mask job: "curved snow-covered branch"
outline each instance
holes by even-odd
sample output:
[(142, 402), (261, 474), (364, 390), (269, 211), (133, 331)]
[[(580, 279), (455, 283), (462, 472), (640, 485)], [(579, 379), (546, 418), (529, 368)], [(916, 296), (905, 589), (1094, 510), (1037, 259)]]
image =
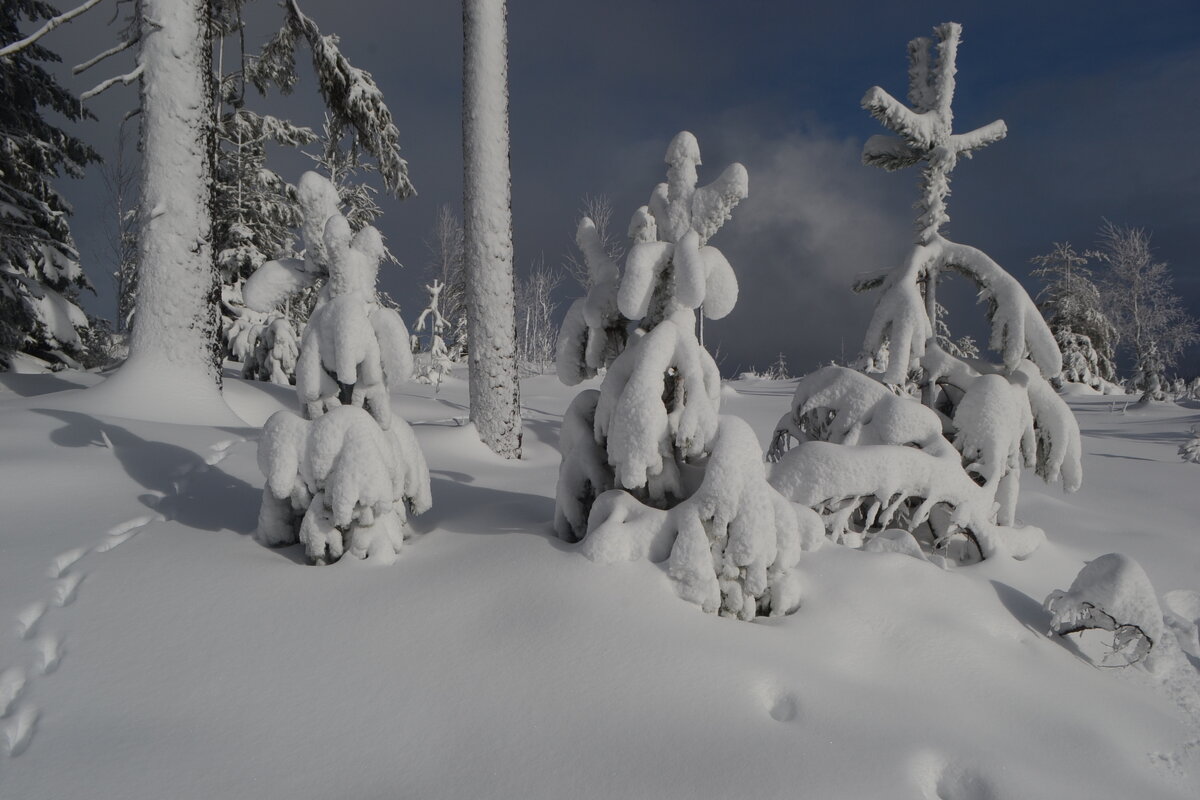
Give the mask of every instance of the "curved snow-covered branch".
[(133, 46), (140, 42), (140, 34), (130, 39), (122, 41), (113, 47), (100, 53), (88, 60), (77, 65), (72, 68), (72, 74), (75, 75), (82, 73), (96, 64)]
[(919, 149), (927, 149), (933, 146), (935, 139), (934, 119), (926, 113), (916, 113), (879, 86), (874, 86), (867, 91), (861, 102), (862, 107), (889, 129), (901, 136), (913, 147)]
[(80, 95), (80, 100), (85, 101), (94, 97), (114, 86), (118, 84), (128, 85), (139, 78), (144, 74), (144, 64), (139, 64), (135, 69), (123, 75), (116, 76), (101, 83)]
[(1036, 306), (1020, 283), (988, 256), (977, 248), (952, 242), (939, 237), (940, 252), (937, 258), (938, 268), (955, 270), (975, 282), (989, 302), (991, 310), (991, 332), (990, 347), (1002, 354), (1004, 366), (1010, 372), (1015, 371), (1027, 354), (1048, 379), (1061, 373), (1062, 357), (1055, 339)]
[(103, 0), (87, 0), (75, 8), (50, 19), (40, 28), (29, 36), (0, 48), (0, 57), (5, 57), (24, 49), (36, 42), (56, 28), (82, 14), (101, 2)]

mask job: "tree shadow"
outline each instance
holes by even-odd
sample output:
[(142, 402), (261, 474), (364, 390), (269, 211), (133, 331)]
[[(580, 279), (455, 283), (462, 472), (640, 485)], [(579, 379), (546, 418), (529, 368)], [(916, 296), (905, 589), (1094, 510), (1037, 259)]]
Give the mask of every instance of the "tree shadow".
[(1049, 627), (1049, 617), (1042, 604), (1011, 586), (996, 580), (989, 580), (992, 586), (1002, 604), (1011, 613), (1014, 618), (1028, 629), (1040, 635), (1044, 635)]
[(553, 530), (554, 500), (542, 495), (485, 487), (474, 484), (472, 478), (461, 473), (434, 470), (431, 474), (431, 491), (433, 502), (431, 509), (418, 517), (411, 518), (409, 524), (414, 533), (422, 535), (438, 529), (450, 533), (475, 535), (524, 534), (538, 536), (545, 539), (558, 550), (566, 552), (574, 548), (559, 539)]
[(0, 386), (21, 397), (31, 397), (71, 390), (85, 389), (91, 385), (84, 382), (76, 382), (67, 380), (56, 374), (24, 374), (7, 372), (0, 374)]
[(63, 447), (111, 446), (113, 455), (129, 477), (149, 491), (138, 498), (146, 506), (170, 520), (205, 531), (231, 530), (243, 534), (253, 533), (257, 524), (257, 511), (262, 490), (207, 463), (201, 456), (180, 446), (145, 439), (116, 424), (101, 421), (87, 414), (62, 410), (32, 409), (37, 413), (62, 421), (66, 425), (50, 433), (51, 442)]

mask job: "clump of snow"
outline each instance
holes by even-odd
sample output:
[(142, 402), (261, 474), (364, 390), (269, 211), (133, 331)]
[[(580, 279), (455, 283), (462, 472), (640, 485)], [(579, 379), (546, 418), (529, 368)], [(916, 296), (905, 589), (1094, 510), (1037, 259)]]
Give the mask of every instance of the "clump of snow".
[(1051, 630), (1061, 636), (1089, 629), (1099, 629), (1113, 632), (1113, 656), (1121, 656), (1129, 665), (1146, 659), (1163, 635), (1163, 615), (1150, 581), (1142, 567), (1130, 557), (1120, 553), (1109, 553), (1087, 563), (1074, 580), (1068, 591), (1056, 590), (1045, 599), (1045, 609), (1052, 614)]
[(615, 479), (604, 449), (596, 440), (594, 432), (594, 419), (600, 392), (594, 389), (580, 392), (572, 402), (564, 415), (558, 444), (562, 454), (557, 483), (554, 526), (559, 537), (567, 541), (579, 541), (587, 534), (590, 514), (597, 497), (615, 486)]
[(1179, 455), (1184, 461), (1192, 463), (1200, 463), (1200, 432), (1194, 424), (1190, 429), (1190, 435), (1188, 439), (1178, 447), (1178, 451)]
[(792, 410), (779, 420), (768, 459), (776, 462), (788, 448), (791, 439), (798, 441), (824, 441), (848, 445), (888, 444), (915, 447), (938, 456), (950, 455), (953, 446), (943, 437), (943, 423), (936, 413), (906, 396), (898, 395), (879, 382), (857, 371), (838, 366), (827, 366), (807, 375), (798, 382), (792, 402)]
[(608, 563), (644, 558), (665, 563), (678, 595), (707, 611), (746, 620), (792, 613), (800, 604), (800, 590), (795, 568), (802, 550), (816, 549), (824, 537), (820, 520), (810, 509), (794, 506), (767, 483), (758, 442), (747, 424), (736, 417), (722, 417), (719, 434), (704, 469), (704, 480), (690, 497), (667, 511), (644, 505), (627, 492), (616, 490), (599, 495), (592, 506), (581, 551), (595, 562)]
[(577, 227), (576, 242), (583, 255), (588, 269), (589, 287), (586, 297), (576, 300), (569, 309), (559, 334), (556, 347), (556, 367), (559, 378), (566, 385), (573, 386), (605, 369), (625, 347), (629, 320), (617, 309), (617, 293), (620, 277), (618, 266), (603, 248), (595, 223), (588, 217), (583, 217)]
[(394, 418), (391, 427), (383, 431), (368, 413), (352, 406), (339, 406), (310, 422), (288, 411), (279, 411), (267, 421), (259, 449), (259, 466), (267, 480), (255, 538), (271, 547), (301, 542), (313, 563), (329, 563), (344, 554), (390, 563), (401, 548), (408, 515), (424, 513), (431, 505), (428, 469), (410, 427), (402, 419)]

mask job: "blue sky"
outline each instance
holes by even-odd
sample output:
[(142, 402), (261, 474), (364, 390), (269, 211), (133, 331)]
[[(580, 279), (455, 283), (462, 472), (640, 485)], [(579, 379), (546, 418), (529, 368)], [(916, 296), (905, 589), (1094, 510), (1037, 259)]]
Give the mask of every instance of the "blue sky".
[[(894, 265), (909, 247), (916, 172), (886, 173), (859, 165), (862, 141), (883, 129), (858, 106), (863, 92), (875, 83), (900, 96), (906, 89), (905, 43), (945, 20), (964, 24), (955, 112), (960, 131), (1005, 118), (1010, 136), (958, 166), (946, 234), (983, 249), (1020, 278), (1055, 239), (1090, 247), (1103, 218), (1152, 230), (1157, 254), (1174, 268), (1177, 288), (1200, 315), (1200, 274), (1195, 263), (1200, 202), (1200, 163), (1193, 144), (1200, 117), (1200, 6), (1194, 2), (813, 3), (779, 0), (739, 2), (509, 0), (513, 207), (518, 271), (539, 257), (556, 264), (571, 247), (580, 197), (603, 192), (613, 199), (619, 228), (665, 174), (661, 156), (673, 133), (686, 128), (697, 134), (705, 160), (700, 180), (711, 180), (731, 160), (749, 169), (751, 195), (715, 240), (738, 271), (743, 296), (732, 315), (706, 329), (726, 373), (770, 363), (782, 351), (797, 371), (858, 351), (873, 299), (849, 293), (853, 274)], [(460, 205), (460, 5), (450, 0), (300, 0), (325, 32), (337, 32), (350, 59), (374, 74), (395, 115), (419, 196), (402, 203), (387, 200), (379, 226), (406, 268), (389, 272), (383, 282), (412, 319), (424, 303), (419, 281), (429, 255), (423, 244), (440, 204)], [(105, 273), (103, 187), (97, 176), (62, 186), (77, 209), (74, 225), (87, 268), (100, 292), (92, 310), (111, 314), (112, 296)], [(116, 40), (104, 5), (46, 41), (74, 65)], [(80, 128), (81, 136), (109, 150), (120, 113), (136, 101), (132, 87), (107, 93), (92, 104), (101, 120)], [(302, 80), (292, 97), (263, 100), (260, 107), (314, 125), (321, 115), (311, 74), (301, 59)], [(248, 40), (255, 48), (273, 32), (279, 12), (271, 0), (251, 2)], [(963, 290), (951, 310), (951, 327), (978, 333), (981, 311)], [(119, 67), (118, 63), (66, 81), (81, 92)], [(304, 159), (283, 159), (275, 166), (286, 175), (306, 168)], [(1200, 373), (1200, 353), (1193, 353), (1183, 370)], [(575, 287), (563, 289), (564, 308)]]

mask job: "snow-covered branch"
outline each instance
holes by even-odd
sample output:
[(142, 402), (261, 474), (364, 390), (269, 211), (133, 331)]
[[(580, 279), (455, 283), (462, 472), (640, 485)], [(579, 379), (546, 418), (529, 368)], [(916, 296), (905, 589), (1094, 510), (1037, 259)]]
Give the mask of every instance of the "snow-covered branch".
[(50, 19), (39, 29), (25, 38), (0, 48), (0, 57), (8, 56), (21, 50), (35, 43), (53, 30), (87, 11), (103, 0), (87, 0), (79, 6)]
[(85, 101), (100, 94), (115, 85), (120, 84), (128, 85), (142, 76), (144, 72), (144, 66), (140, 63), (136, 68), (128, 73), (111, 78), (99, 84), (95, 87), (80, 95), (80, 100)]
[(140, 36), (136, 36), (130, 39), (122, 41), (116, 45), (86, 61), (79, 64), (73, 67), (72, 74), (76, 75), (82, 73), (96, 64), (133, 46), (140, 41)]

